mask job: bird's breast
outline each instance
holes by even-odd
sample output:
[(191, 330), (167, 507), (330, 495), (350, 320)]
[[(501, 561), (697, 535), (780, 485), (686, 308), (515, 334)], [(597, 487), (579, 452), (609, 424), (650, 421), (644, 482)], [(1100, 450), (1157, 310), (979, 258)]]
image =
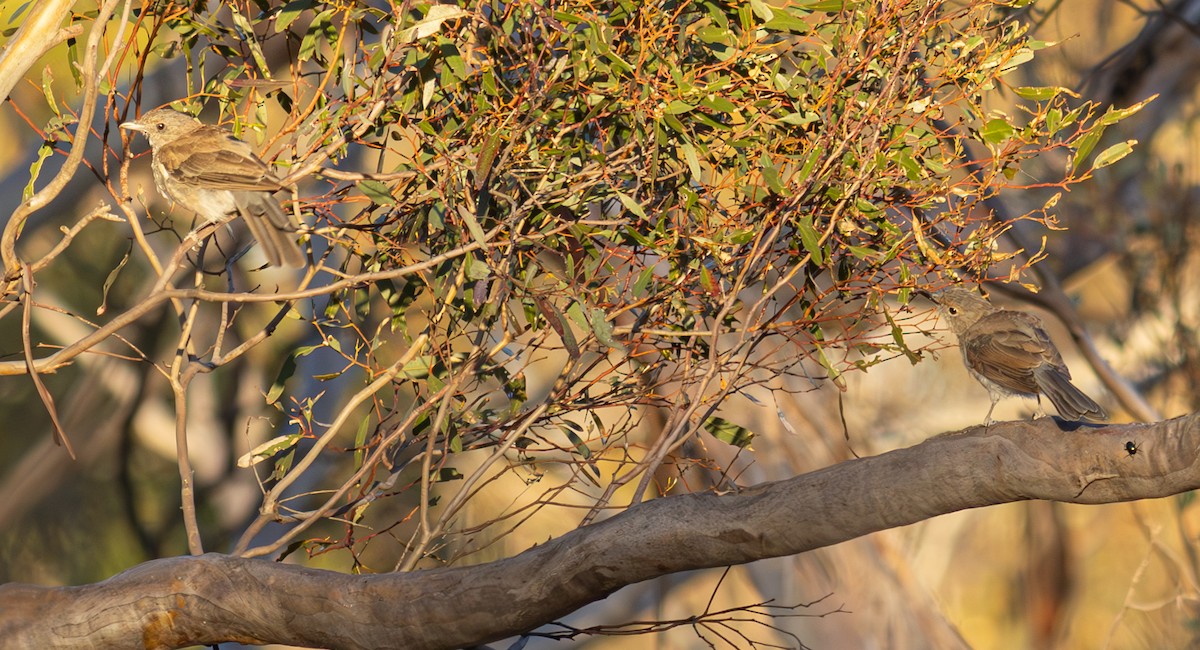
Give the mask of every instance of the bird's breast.
[(214, 190), (202, 189), (197, 191), (197, 204), (193, 206), (188, 206), (209, 221), (218, 221), (237, 211), (237, 206), (233, 192), (225, 190)]

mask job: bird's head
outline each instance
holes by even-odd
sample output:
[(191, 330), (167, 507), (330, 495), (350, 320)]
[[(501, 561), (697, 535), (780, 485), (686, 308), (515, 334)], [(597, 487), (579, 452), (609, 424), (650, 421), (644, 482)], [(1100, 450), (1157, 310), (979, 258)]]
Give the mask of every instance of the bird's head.
[(952, 286), (937, 292), (924, 294), (937, 305), (939, 311), (956, 335), (960, 334), (980, 319), (995, 309), (988, 301), (975, 292), (962, 287)]
[(152, 148), (172, 141), (202, 126), (202, 122), (191, 116), (166, 107), (162, 107), (146, 113), (136, 120), (120, 124), (120, 128), (139, 132), (146, 136)]

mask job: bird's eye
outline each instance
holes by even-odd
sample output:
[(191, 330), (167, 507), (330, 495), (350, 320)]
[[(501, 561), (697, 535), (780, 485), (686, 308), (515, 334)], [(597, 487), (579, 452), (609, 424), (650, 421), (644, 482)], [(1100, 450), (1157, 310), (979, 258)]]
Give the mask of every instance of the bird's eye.
[(951, 315), (957, 315), (959, 310), (955, 307), (951, 306), (952, 307), (948, 307), (947, 312)]
[(164, 130), (165, 128), (165, 123), (160, 122), (156, 123), (155, 128), (160, 131)]

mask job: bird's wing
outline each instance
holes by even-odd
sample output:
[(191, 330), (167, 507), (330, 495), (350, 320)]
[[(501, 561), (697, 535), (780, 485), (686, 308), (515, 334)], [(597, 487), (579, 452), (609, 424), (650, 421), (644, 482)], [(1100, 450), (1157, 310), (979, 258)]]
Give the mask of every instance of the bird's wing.
[(1038, 393), (1039, 389), (1033, 374), (1034, 369), (1047, 364), (1061, 372), (1069, 379), (1070, 375), (1060, 355), (1050, 340), (1037, 317), (1023, 312), (1001, 310), (986, 315), (974, 324), (962, 342), (966, 355), (966, 362), (972, 369), (1002, 386), (1014, 391), (1026, 393)]
[(268, 166), (254, 154), (251, 146), (216, 127), (205, 126), (160, 147), (155, 156), (167, 170), (181, 179), (198, 187), (229, 190), (273, 191), (283, 189)]

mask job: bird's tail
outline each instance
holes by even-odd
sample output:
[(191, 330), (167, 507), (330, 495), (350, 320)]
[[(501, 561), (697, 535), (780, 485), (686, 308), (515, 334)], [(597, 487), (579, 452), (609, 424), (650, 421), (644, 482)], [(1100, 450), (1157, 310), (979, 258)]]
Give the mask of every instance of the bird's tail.
[(1108, 418), (1102, 407), (1071, 383), (1068, 376), (1059, 370), (1048, 365), (1043, 365), (1034, 370), (1034, 379), (1040, 390), (1053, 404), (1061, 417), (1073, 421), (1102, 421)]
[(238, 208), (252, 235), (259, 243), (270, 264), (276, 266), (303, 267), (307, 261), (296, 241), (294, 233), (297, 229), (293, 221), (269, 193), (263, 192), (248, 192), (240, 192), (236, 197)]

